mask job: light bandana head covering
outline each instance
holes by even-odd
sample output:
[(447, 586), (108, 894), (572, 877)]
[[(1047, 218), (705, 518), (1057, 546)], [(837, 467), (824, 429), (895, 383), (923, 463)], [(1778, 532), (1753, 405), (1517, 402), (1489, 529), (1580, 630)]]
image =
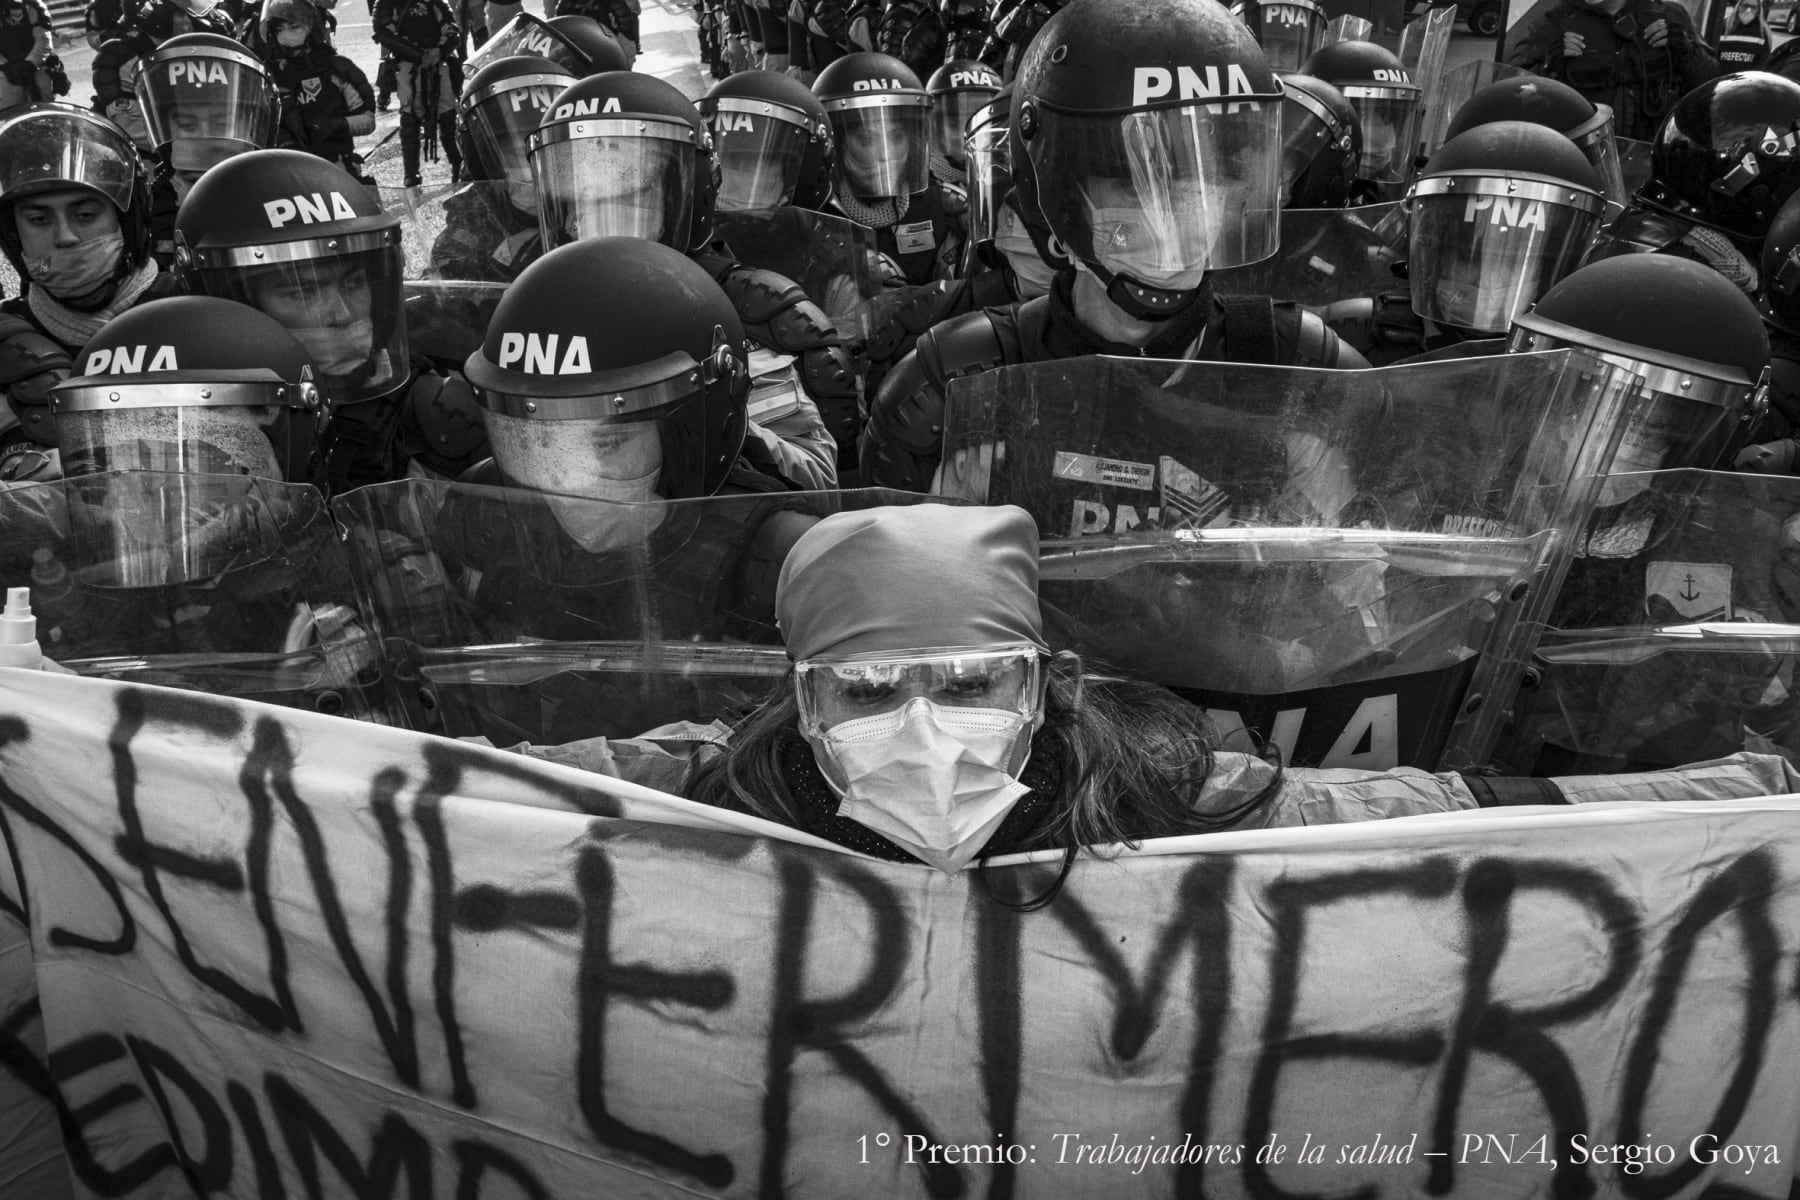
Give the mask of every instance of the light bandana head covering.
[(825, 518), (799, 538), (783, 564), (776, 591), (777, 620), (792, 659), (843, 658), (911, 650), (1032, 644), (1047, 651), (1038, 600), (1038, 533), (1032, 517), (1017, 506), (979, 507), (921, 504), (839, 513)]

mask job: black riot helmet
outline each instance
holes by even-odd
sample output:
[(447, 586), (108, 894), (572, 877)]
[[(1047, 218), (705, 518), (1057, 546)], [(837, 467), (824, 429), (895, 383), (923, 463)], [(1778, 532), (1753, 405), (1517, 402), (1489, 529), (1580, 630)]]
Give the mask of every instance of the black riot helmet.
[(471, 76), (498, 58), (520, 55), (531, 55), (547, 58), (567, 69), (578, 78), (601, 71), (629, 69), (629, 55), (591, 18), (560, 17), (548, 20), (520, 11), (471, 54), (463, 69)]
[(703, 247), (710, 240), (719, 176), (711, 139), (696, 108), (675, 86), (655, 76), (615, 70), (579, 80), (557, 96), (530, 142), (530, 160), (538, 191), (540, 219), (545, 246), (552, 248), (583, 238), (618, 235), (649, 238), (685, 252)]
[(464, 369), (486, 414), (486, 430), (500, 471), (513, 486), (599, 499), (677, 499), (711, 495), (722, 486), (744, 441), (750, 376), (742, 326), (731, 302), (704, 269), (675, 249), (639, 238), (603, 236), (560, 247), (530, 265), (502, 296), (480, 349), (470, 356)]
[(1357, 177), (1378, 184), (1395, 184), (1406, 181), (1417, 145), (1421, 90), (1398, 57), (1386, 48), (1366, 41), (1343, 41), (1320, 49), (1301, 66), (1302, 72), (1324, 80), (1339, 89), (1357, 112), (1362, 144)]
[[(73, 105), (51, 102), (16, 108), (0, 118), (0, 247), (21, 278), (36, 283), (61, 300), (86, 304), (97, 298), (96, 309), (110, 300), (118, 284), (140, 268), (148, 258), (151, 239), (149, 183), (136, 146), (116, 123)], [(34, 196), (80, 190), (100, 195), (116, 210), (122, 244), (111, 272), (97, 285), (82, 287), (79, 294), (65, 295), (49, 280), (59, 264), (28, 261), (23, 257), (17, 219), (18, 204)]]
[(228, 159), (206, 172), (182, 203), (176, 217), (176, 268), (189, 292), (250, 304), (276, 318), (306, 347), (336, 406), (377, 398), (405, 385), (410, 373), (403, 309), (404, 254), (398, 215), (383, 212), (370, 191), (343, 168), (309, 153), (280, 149), (254, 151)]
[[(1666, 255), (1640, 254), (1613, 258), (1580, 267), (1547, 291), (1530, 311), (1516, 318), (1509, 348), (1520, 352), (1580, 347), (1641, 380), (1649, 399), (1628, 422), (1609, 467), (1615, 473), (1694, 467), (1710, 469), (1726, 461), (1766, 406), (1769, 341), (1751, 300), (1714, 270), (1702, 264)], [(1601, 503), (1614, 504), (1630, 497), (1627, 484), (1608, 484)]]
[(735, 73), (718, 82), (699, 102), (698, 109), (711, 134), (721, 174), (716, 207), (721, 211), (740, 211), (790, 205), (817, 210), (830, 198), (836, 154), (826, 111), (808, 87), (796, 79), (776, 71), (750, 70)]
[(916, 74), (900, 59), (873, 51), (843, 55), (820, 71), (811, 88), (829, 116), (837, 151), (839, 189), (861, 201), (873, 203), (923, 191), (930, 181), (930, 100)]
[(1230, 7), (1231, 12), (1246, 24), (1261, 46), (1270, 68), (1279, 72), (1297, 70), (1318, 48), (1325, 34), (1329, 16), (1323, 7), (1314, 0), (1237, 0)]
[(580, 56), (581, 62), (567, 64), (581, 77), (616, 70), (630, 70), (633, 64), (631, 54), (607, 28), (594, 18), (583, 14), (570, 13), (552, 17), (546, 23), (547, 28), (556, 32)]
[(82, 350), (76, 374), (51, 390), (65, 477), (124, 470), (220, 475), (243, 474), (292, 482), (317, 482), (316, 432), (329, 415), (309, 355), (280, 322), (248, 306), (213, 297), (182, 296), (132, 308), (106, 324)]
[(1355, 110), (1339, 89), (1317, 78), (1297, 72), (1279, 72), (1284, 91), (1282, 147), (1283, 208), (1341, 208), (1353, 202), (1362, 139)]
[(1763, 244), (1760, 268), (1763, 291), (1761, 310), (1766, 321), (1776, 328), (1794, 336), (1800, 336), (1800, 190), (1784, 203), (1771, 224)]
[(1652, 145), (1651, 177), (1638, 192), (1638, 199), (1647, 206), (1720, 231), (1753, 253), (1785, 199), (1800, 186), (1800, 84), (1768, 72), (1750, 71), (1726, 75), (1703, 83), (1682, 97), (1660, 125)]
[(478, 178), (504, 182), (512, 204), (524, 212), (536, 210), (536, 190), (528, 155), (528, 144), (555, 97), (577, 79), (573, 72), (548, 58), (533, 55), (512, 55), (491, 60), (468, 79), (458, 103), (458, 117), (468, 137), (468, 144)]
[(1621, 205), (1627, 202), (1621, 161), (1614, 132), (1614, 117), (1611, 107), (1593, 102), (1565, 83), (1539, 75), (1525, 74), (1495, 81), (1476, 90), (1456, 111), (1446, 129), (1446, 141), (1475, 126), (1501, 120), (1528, 121), (1557, 130), (1577, 145), (1600, 175), (1607, 199)]
[(1410, 188), (1408, 274), (1414, 311), (1431, 321), (1466, 330), (1503, 335), (1518, 315), (1574, 267), (1599, 222), (1604, 208), (1600, 176), (1572, 141), (1546, 126), (1520, 121), (1498, 121), (1474, 127), (1442, 144)]
[(1279, 241), (1281, 87), (1245, 26), (1212, 0), (1074, 0), (1047, 22), (1027, 50), (1016, 77), (1010, 133), (1013, 179), (1024, 213), (1038, 214), (1064, 250), (1101, 280), (1115, 306), (1140, 319), (1165, 319), (1192, 303), (1208, 270), (1252, 263), (1273, 254)]
[(934, 150), (960, 169), (965, 163), (964, 137), (970, 120), (998, 94), (1002, 85), (1000, 75), (985, 63), (970, 59), (953, 59), (937, 69), (926, 82), (926, 92), (931, 97)]
[(246, 46), (230, 38), (214, 33), (189, 33), (165, 41), (144, 62), (134, 86), (151, 140), (175, 171), (202, 171), (231, 155), (272, 145), (278, 115), (275, 91), (264, 66)]

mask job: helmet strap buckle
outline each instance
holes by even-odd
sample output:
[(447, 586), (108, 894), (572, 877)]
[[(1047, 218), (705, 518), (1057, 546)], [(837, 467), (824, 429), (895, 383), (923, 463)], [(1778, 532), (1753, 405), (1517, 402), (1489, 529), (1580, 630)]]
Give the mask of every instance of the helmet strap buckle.
[(1090, 268), (1099, 280), (1106, 285), (1106, 294), (1110, 302), (1130, 316), (1143, 321), (1161, 321), (1169, 319), (1185, 311), (1198, 297), (1199, 289), (1180, 291), (1156, 288), (1114, 273), (1099, 264), (1090, 264)]

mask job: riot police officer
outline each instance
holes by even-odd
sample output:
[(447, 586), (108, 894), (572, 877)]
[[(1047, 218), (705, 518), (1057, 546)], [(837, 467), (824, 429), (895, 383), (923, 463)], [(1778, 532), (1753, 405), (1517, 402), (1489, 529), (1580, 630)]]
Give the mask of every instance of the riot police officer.
[(1411, 176), (1418, 145), (1421, 89), (1394, 53), (1374, 43), (1353, 40), (1334, 43), (1311, 55), (1301, 67), (1302, 73), (1322, 80), (1338, 89), (1356, 113), (1360, 139), (1357, 179), (1389, 196), (1396, 197)]
[(896, 261), (909, 282), (919, 284), (958, 275), (965, 233), (961, 218), (965, 200), (949, 192), (931, 173), (930, 98), (910, 67), (893, 56), (872, 52), (844, 55), (820, 73), (812, 86), (830, 118), (837, 149), (837, 179), (832, 203), (837, 212), (876, 231), (878, 247)]
[(1694, 29), (1690, 16), (1681, 5), (1660, 0), (1562, 0), (1527, 24), (1514, 40), (1508, 60), (1526, 70), (1565, 82), (1593, 102), (1609, 106), (1614, 114), (1618, 136), (1647, 141), (1683, 94), (1718, 74), (1718, 62)]
[(48, 388), (67, 374), (80, 350), (112, 317), (142, 301), (171, 293), (173, 286), (151, 256), (150, 185), (135, 145), (114, 123), (72, 105), (31, 105), (0, 121), (0, 248), (28, 291), (0, 305), (0, 388), (5, 388), (7, 407), (0, 429), (0, 479), (55, 478), (55, 430), (48, 407)]
[(1072, 264), (1058, 273), (1049, 296), (957, 318), (929, 330), (883, 384), (873, 402), (862, 448), (864, 481), (918, 492), (929, 489), (938, 460), (945, 389), (953, 378), (1001, 365), (1105, 353), (1339, 367), (1366, 365), (1313, 315), (1260, 297), (1220, 299), (1207, 284), (1209, 270), (1258, 261), (1274, 252), (1279, 230), (1281, 88), (1245, 27), (1208, 0), (1075, 0), (1047, 22), (1022, 60), (1015, 84), (1010, 132), (1013, 183), (1023, 209), (1039, 218)]
[(406, 476), (412, 464), (452, 477), (486, 456), (486, 438), (467, 381), (410, 357), (402, 294), (404, 265), (399, 216), (382, 211), (369, 191), (341, 168), (297, 151), (265, 150), (235, 156), (212, 169), (195, 185), (176, 216), (177, 269), (189, 291), (248, 304), (278, 319), (306, 348), (332, 401), (334, 416), (321, 441), (327, 487), (336, 492)]
[(1769, 407), (1750, 435), (1750, 443), (1737, 454), (1734, 464), (1738, 469), (1769, 474), (1794, 474), (1800, 458), (1800, 351), (1800, 191), (1787, 199), (1771, 224), (1759, 259), (1762, 296), (1759, 308), (1768, 332), (1770, 347)]
[(789, 76), (761, 69), (735, 73), (717, 83), (697, 104), (712, 138), (721, 177), (715, 204), (720, 212), (744, 211), (790, 205), (817, 211), (830, 197), (835, 166), (835, 150), (826, 111), (807, 86)]
[(1757, 255), (1776, 212), (1800, 184), (1800, 84), (1768, 72), (1742, 72), (1707, 81), (1682, 98), (1658, 130), (1652, 148), (1651, 175), (1625, 212), (1601, 231), (1587, 257), (1588, 263), (1628, 253), (1668, 253), (1708, 264), (1749, 295), (1758, 288)]
[(796, 483), (815, 488), (834, 486), (838, 459), (851, 453), (859, 413), (854, 367), (831, 320), (793, 281), (773, 271), (745, 267), (711, 239), (719, 178), (711, 142), (697, 109), (672, 85), (653, 76), (613, 71), (579, 81), (557, 96), (532, 142), (531, 162), (539, 192), (543, 243), (549, 249), (586, 238), (624, 235), (655, 241), (692, 256), (733, 302), (750, 339), (775, 357), (759, 360), (752, 439), (779, 462), (781, 471)]
[(136, 91), (151, 142), (155, 145), (160, 165), (152, 184), (153, 253), (165, 268), (173, 263), (175, 215), (180, 201), (208, 168), (235, 154), (272, 145), (277, 117), (275, 90), (262, 63), (241, 42), (212, 33), (190, 33), (169, 40), (148, 57), (136, 79)]
[(970, 59), (952, 59), (932, 73), (925, 84), (932, 103), (933, 173), (939, 180), (961, 186), (965, 183), (966, 163), (964, 137), (970, 119), (993, 100), (1003, 86), (998, 73), (983, 63)]
[(1324, 316), (1334, 330), (1376, 366), (1473, 339), (1505, 335), (1515, 317), (1576, 265), (1604, 210), (1600, 177), (1570, 139), (1545, 126), (1519, 121), (1499, 121), (1477, 126), (1443, 143), (1409, 189), (1408, 293), (1346, 300), (1329, 306)]
[(474, 180), (444, 201), (445, 225), (430, 249), (431, 272), (444, 279), (500, 283), (512, 281), (542, 251), (535, 185), (526, 146), (553, 99), (577, 77), (568, 69), (545, 57), (516, 55), (490, 60), (469, 79), (459, 103), (460, 123)]

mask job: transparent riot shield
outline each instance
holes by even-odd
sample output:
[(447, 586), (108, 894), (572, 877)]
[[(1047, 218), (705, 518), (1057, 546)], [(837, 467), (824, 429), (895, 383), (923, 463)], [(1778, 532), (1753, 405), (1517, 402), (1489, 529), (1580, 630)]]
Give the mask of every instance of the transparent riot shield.
[(517, 195), (505, 181), (479, 181), (450, 188), (414, 189), (380, 188), (380, 200), (384, 210), (402, 214), (402, 239), (409, 279), (508, 284), (543, 253), (534, 191)]
[(1458, 110), (1479, 89), (1495, 81), (1527, 74), (1524, 69), (1505, 63), (1488, 60), (1468, 63), (1449, 71), (1440, 71), (1436, 77), (1425, 79), (1415, 73), (1413, 78), (1426, 87), (1425, 101), (1427, 105), (1420, 127), (1421, 141), (1428, 155), (1446, 140), (1448, 126)]
[(1502, 746), (1501, 765), (1520, 774), (1573, 774), (1650, 769), (1699, 761), (1744, 750), (1781, 754), (1800, 765), (1800, 697), (1795, 668), (1800, 659), (1800, 478), (1691, 470), (1608, 476), (1600, 487), (1597, 506), (1577, 546)]
[(414, 728), (454, 735), (484, 735), (497, 745), (554, 744), (595, 736), (628, 737), (676, 720), (706, 722), (760, 699), (784, 680), (789, 665), (773, 617), (774, 584), (786, 551), (807, 527), (831, 512), (890, 503), (929, 502), (928, 498), (888, 492), (790, 493), (724, 496), (692, 501), (620, 504), (510, 489), (409, 480), (358, 489), (332, 501), (344, 528), (359, 595), (376, 621), (395, 684), (396, 705)]
[(718, 213), (714, 229), (731, 254), (746, 265), (774, 271), (790, 278), (830, 316), (846, 340), (864, 340), (880, 322), (881, 273), (875, 264), (880, 258), (873, 231), (847, 219), (792, 206), (769, 209)]
[(1171, 687), (1211, 710), (1223, 731), (1279, 746), (1290, 763), (1338, 766), (1467, 766), (1486, 761), (1497, 722), (1486, 697), (1511, 691), (1525, 663), (1533, 586), (1556, 575), (1568, 541), (1555, 535), (1582, 516), (1581, 467), (1610, 452), (1638, 381), (1568, 352), (1512, 355), (1357, 372), (1099, 358), (1009, 367), (954, 382), (946, 415), (943, 491), (975, 502), (1020, 504), (1036, 517), (1043, 540), (1042, 601), (1057, 643)]
[(311, 487), (248, 477), (129, 471), (83, 476), (0, 492), (0, 577), (7, 586), (30, 586), (39, 641), (46, 655), (78, 673), (236, 696), (365, 719), (383, 720), (381, 663), (370, 627), (359, 614), (341, 541), (320, 493)]
[(1376, 40), (1376, 27), (1374, 23), (1364, 18), (1347, 14), (1332, 18), (1327, 24), (1325, 32), (1320, 44), (1321, 48), (1345, 41), (1359, 41)]
[(447, 367), (460, 370), (469, 355), (480, 347), (490, 320), (507, 285), (434, 280), (406, 280), (403, 285), (409, 349)]
[(586, 69), (585, 57), (557, 31), (536, 15), (521, 11), (503, 25), (471, 53), (464, 65), (464, 78), (470, 78), (484, 66), (500, 58), (515, 55), (534, 55), (549, 58), (579, 74)]
[(1422, 87), (1418, 131), (1420, 139), (1419, 154), (1427, 157), (1441, 142), (1441, 138), (1433, 140), (1427, 135), (1437, 124), (1437, 114), (1447, 101), (1444, 65), (1447, 57), (1457, 11), (1453, 4), (1428, 9), (1403, 27), (1397, 52), (1411, 78)]
[(1392, 292), (1405, 293), (1408, 285), (1394, 274), (1394, 265), (1406, 258), (1408, 234), (1408, 219), (1397, 202), (1346, 209), (1294, 209), (1281, 212), (1280, 252), (1258, 263), (1216, 271), (1209, 278), (1215, 291), (1221, 294), (1258, 294), (1309, 305), (1327, 305), (1338, 301)]

